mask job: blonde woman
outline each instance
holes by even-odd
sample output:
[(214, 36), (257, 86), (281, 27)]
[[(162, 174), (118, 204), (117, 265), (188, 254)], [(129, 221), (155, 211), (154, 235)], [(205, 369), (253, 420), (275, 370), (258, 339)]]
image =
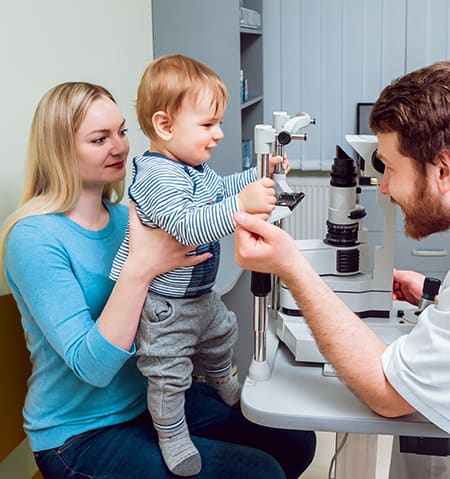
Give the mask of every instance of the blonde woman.
[[(121, 204), (126, 163), (129, 148), (124, 119), (111, 94), (99, 85), (79, 82), (60, 84), (47, 92), (38, 105), (31, 128), (24, 194), (19, 208), (6, 222), (1, 242), (1, 269), (19, 308), (33, 367), (24, 409), (24, 425), (40, 470), (46, 479), (83, 477), (121, 479), (173, 477), (164, 466), (159, 450), (157, 437), (146, 409), (146, 382), (136, 367), (134, 338), (149, 284), (155, 276), (177, 267), (198, 265), (210, 255), (186, 256), (193, 248), (183, 247), (166, 233), (142, 226), (134, 211)], [(274, 432), (249, 424), (239, 412), (216, 400), (207, 385), (195, 383), (186, 397), (186, 408), (195, 442), (205, 459), (201, 477), (258, 477), (283, 478), (283, 466), (290, 477), (306, 468), (314, 454), (314, 436)], [(114, 256), (124, 236), (128, 220), (130, 227), (130, 250), (116, 284), (108, 278)], [(257, 446), (261, 440), (274, 457), (260, 450), (223, 441), (236, 441), (236, 434), (242, 443)], [(295, 462), (299, 450), (305, 453), (302, 463)]]

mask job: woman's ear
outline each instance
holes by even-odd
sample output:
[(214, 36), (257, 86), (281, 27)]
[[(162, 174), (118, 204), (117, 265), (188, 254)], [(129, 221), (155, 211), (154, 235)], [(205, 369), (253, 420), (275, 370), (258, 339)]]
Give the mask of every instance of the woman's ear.
[(155, 130), (157, 134), (161, 139), (165, 141), (169, 141), (172, 137), (172, 122), (170, 118), (166, 113), (162, 111), (158, 111), (153, 114), (152, 118), (152, 122)]

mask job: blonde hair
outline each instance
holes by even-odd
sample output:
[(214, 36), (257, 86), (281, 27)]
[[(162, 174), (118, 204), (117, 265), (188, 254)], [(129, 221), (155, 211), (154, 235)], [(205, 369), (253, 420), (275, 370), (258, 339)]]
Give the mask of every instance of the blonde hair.
[[(84, 119), (91, 104), (100, 97), (105, 96), (116, 102), (110, 92), (101, 86), (85, 82), (67, 82), (55, 86), (44, 95), (37, 106), (31, 125), (25, 169), (24, 190), (17, 210), (10, 215), (4, 223), (0, 241), (0, 274), (6, 286), (4, 266), (5, 244), (9, 233), (15, 224), (24, 217), (53, 213), (63, 213), (71, 209), (79, 199), (81, 191), (81, 183), (74, 137)], [(124, 181), (109, 185), (105, 185), (103, 197), (118, 203), (123, 198), (124, 188)]]
[(138, 88), (136, 104), (137, 117), (141, 128), (145, 135), (152, 140), (158, 139), (153, 124), (153, 115), (159, 111), (165, 112), (172, 119), (180, 109), (184, 99), (188, 96), (196, 101), (200, 94), (207, 90), (211, 91), (212, 105), (216, 113), (225, 111), (227, 100), (227, 90), (225, 85), (218, 75), (207, 66), (191, 58), (179, 54), (175, 55), (166, 55), (157, 59), (146, 68), (142, 77)]

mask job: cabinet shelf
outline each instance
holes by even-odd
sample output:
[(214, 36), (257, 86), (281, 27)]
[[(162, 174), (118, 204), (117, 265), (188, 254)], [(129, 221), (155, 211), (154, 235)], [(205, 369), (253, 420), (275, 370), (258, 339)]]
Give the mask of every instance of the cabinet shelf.
[(249, 100), (241, 104), (241, 110), (244, 110), (249, 107), (263, 100), (263, 96), (261, 95), (260, 95), (249, 99)]
[(240, 26), (240, 33), (242, 34), (261, 35), (262, 35), (262, 30), (260, 29), (256, 29), (248, 27), (242, 26)]

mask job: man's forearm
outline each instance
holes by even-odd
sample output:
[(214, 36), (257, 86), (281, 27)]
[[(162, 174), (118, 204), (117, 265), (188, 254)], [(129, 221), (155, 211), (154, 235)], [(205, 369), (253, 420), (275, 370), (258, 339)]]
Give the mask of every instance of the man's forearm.
[(413, 408), (393, 389), (384, 374), (382, 366), (381, 357), (386, 347), (383, 341), (357, 316), (347, 307), (315, 272), (305, 258), (298, 254), (290, 271), (283, 275), (283, 280), (300, 306), (303, 314), (314, 336), (320, 350), (352, 391), (364, 401), (368, 406), (381, 415), (393, 417), (413, 412)]

